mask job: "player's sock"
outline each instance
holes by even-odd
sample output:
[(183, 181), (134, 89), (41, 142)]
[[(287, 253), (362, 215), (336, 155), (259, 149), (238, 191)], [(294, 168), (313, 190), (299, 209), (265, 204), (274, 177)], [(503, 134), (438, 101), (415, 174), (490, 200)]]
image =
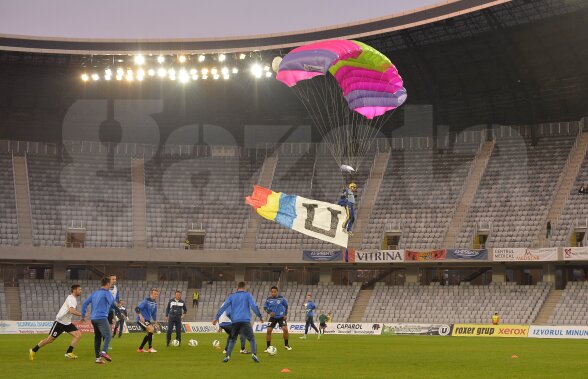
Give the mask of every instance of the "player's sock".
[(151, 350), (152, 346), (152, 340), (153, 334), (149, 333), (148, 341), (149, 343), (149, 347)]
[(285, 346), (289, 346), (288, 339), (283, 340), (285, 341)]
[(140, 349), (143, 349), (146, 343), (148, 342), (149, 338), (149, 334), (147, 334), (144, 338), (140, 346)]
[(271, 341), (266, 341), (267, 347), (269, 348), (271, 344)]
[(70, 345), (67, 350), (66, 353), (68, 354), (73, 352), (74, 347)]
[(38, 345), (34, 345), (36, 346), (31, 350), (36, 353), (40, 348)]

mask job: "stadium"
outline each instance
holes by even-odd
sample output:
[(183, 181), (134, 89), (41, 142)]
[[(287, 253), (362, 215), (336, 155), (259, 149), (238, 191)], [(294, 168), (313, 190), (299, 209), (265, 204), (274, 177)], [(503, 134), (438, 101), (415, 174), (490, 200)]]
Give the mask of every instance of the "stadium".
[[(57, 0), (50, 6), (38, 0), (12, 2), (0, 0), (0, 276), (0, 367), (10, 378), (45, 377), (53, 371), (65, 377), (160, 377), (168, 375), (238, 378), (248, 377), (435, 378), (586, 378), (588, 374), (585, 345), (588, 335), (588, 2), (581, 0), (440, 0), (343, 2), (338, 5), (304, 0), (295, 6), (262, 1), (246, 5), (236, 1), (197, 5), (185, 0), (158, 2), (108, 2), (92, 6)], [(274, 285), (288, 304), (281, 319), (272, 292)], [(176, 310), (183, 339), (167, 337)], [(253, 300), (242, 321), (237, 303), (248, 292)], [(250, 329), (254, 338), (233, 351), (235, 341)], [(225, 334), (214, 322), (230, 317)], [(106, 314), (98, 314), (104, 292)]]

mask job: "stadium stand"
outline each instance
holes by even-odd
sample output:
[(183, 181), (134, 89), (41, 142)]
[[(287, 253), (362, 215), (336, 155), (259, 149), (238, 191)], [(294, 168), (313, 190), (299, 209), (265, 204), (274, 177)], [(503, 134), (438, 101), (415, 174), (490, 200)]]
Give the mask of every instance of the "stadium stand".
[(439, 247), (442, 242), (454, 211), (476, 152), (478, 145), (455, 146), (453, 150), (434, 151), (430, 149), (426, 150), (397, 150), (393, 151), (386, 169), (380, 191), (376, 200), (362, 243), (362, 247), (375, 249), (381, 247), (383, 232), (392, 223), (402, 230), (400, 243), (402, 248), (426, 248)]
[(244, 203), (244, 196), (251, 193), (253, 184), (257, 181), (262, 161), (255, 158), (223, 157), (204, 156), (189, 159), (170, 156), (145, 162), (145, 175), (147, 210), (147, 247), (164, 248), (183, 248), (187, 233), (192, 227), (206, 230), (204, 249), (238, 249), (246, 232), (247, 221), (250, 213), (250, 207)]
[(549, 325), (584, 325), (588, 324), (588, 313), (586, 310), (586, 304), (588, 304), (588, 282), (568, 282), (564, 291), (560, 299), (548, 321)]
[(540, 138), (535, 145), (528, 139), (502, 138), (498, 139), (465, 221), (457, 238), (457, 247), (467, 248), (472, 246), (475, 231), (481, 223), (489, 226), (490, 232), (486, 245), (488, 247), (528, 247), (539, 233), (540, 229), (545, 227), (544, 223), (553, 195), (554, 187), (560, 176), (575, 140), (575, 136), (561, 136), (559, 137)]
[(0, 245), (17, 245), (19, 240), (17, 218), (15, 191), (13, 171), (12, 160), (12, 156), (5, 154), (0, 154)]
[[(81, 284), (83, 293), (78, 300), (80, 310), (83, 302), (93, 291), (99, 288), (98, 281), (81, 280), (77, 281), (67, 280), (63, 281), (55, 280), (36, 280), (24, 279), (19, 281), (20, 296), (23, 320), (53, 320), (68, 294), (72, 284)], [(134, 309), (142, 299), (148, 296), (151, 288), (159, 288), (158, 309), (158, 320), (164, 320), (166, 304), (174, 295), (176, 289), (182, 290), (182, 295), (186, 297), (187, 289), (187, 282), (170, 281), (158, 282), (136, 281), (119, 281), (120, 298), (126, 302), (129, 315), (134, 321)]]
[[(331, 156), (323, 152), (316, 153), (312, 150), (302, 154), (290, 154), (286, 152), (279, 152), (272, 188), (277, 191), (333, 203), (337, 202), (345, 185), (336, 164)], [(258, 249), (289, 249), (304, 248), (325, 249), (336, 248), (334, 245), (311, 238), (294, 231), (286, 229), (274, 222), (263, 220), (258, 233), (256, 244)], [(353, 181), (358, 185), (357, 199), (361, 202), (361, 192), (369, 175), (370, 168), (373, 162), (374, 156), (373, 152), (367, 154), (362, 163), (362, 169), (353, 177)]]
[(88, 155), (82, 154), (63, 159), (55, 155), (27, 155), (33, 227), (33, 242), (35, 246), (64, 246), (68, 227), (82, 227), (86, 230), (85, 247), (132, 247), (132, 203), (130, 158), (117, 156), (108, 164), (108, 158), (104, 155)]
[(488, 323), (493, 312), (499, 312), (503, 324), (524, 324), (533, 322), (550, 291), (551, 285), (547, 283), (540, 283), (534, 286), (516, 285), (516, 283), (497, 284), (475, 286), (463, 283), (459, 286), (440, 286), (438, 282), (427, 286), (422, 286), (415, 284), (406, 284), (402, 286), (388, 286), (383, 283), (377, 283), (362, 320), (368, 322), (444, 323)]
[(588, 156), (583, 162), (574, 184), (569, 194), (562, 214), (554, 224), (552, 232), (551, 242), (551, 246), (570, 246), (569, 238), (572, 232), (573, 226), (577, 223), (585, 226), (588, 221), (588, 194), (581, 194), (577, 192), (582, 185), (588, 184)]
[[(349, 286), (325, 285), (303, 285), (295, 283), (288, 283), (281, 288), (280, 293), (289, 301), (289, 320), (303, 322), (305, 318), (304, 304), (307, 293), (311, 293), (319, 311), (331, 312), (334, 320), (343, 322), (348, 320), (355, 299), (360, 289), (359, 283)], [(201, 321), (209, 321), (213, 319), (220, 306), (229, 294), (235, 291), (236, 282), (217, 282), (204, 285), (200, 292), (199, 306), (195, 310), (195, 319)], [(251, 282), (246, 284), (261, 310), (265, 300), (270, 294), (270, 288), (277, 284), (273, 282)]]

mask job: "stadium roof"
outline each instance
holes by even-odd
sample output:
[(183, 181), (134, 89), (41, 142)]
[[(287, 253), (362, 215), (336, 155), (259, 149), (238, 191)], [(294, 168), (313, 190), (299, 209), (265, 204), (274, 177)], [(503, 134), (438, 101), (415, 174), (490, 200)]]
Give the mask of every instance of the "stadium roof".
[[(588, 28), (588, 2), (581, 0), (514, 0), (508, 2), (425, 24), (364, 37), (360, 39), (388, 55), (403, 75), (409, 95), (408, 104), (428, 104), (432, 106), (435, 125), (445, 124), (457, 129), (466, 126), (489, 123), (512, 124), (530, 124), (553, 121), (577, 120), (588, 114)], [(5, 51), (0, 54), (0, 65), (11, 65), (3, 81), (13, 81), (20, 76), (32, 76), (30, 66), (58, 67), (59, 76), (68, 75), (78, 78), (83, 63), (97, 57), (74, 54), (46, 54)], [(271, 90), (272, 105), (253, 113), (252, 118), (262, 115), (265, 119), (280, 118), (300, 111), (299, 107), (275, 107), (275, 97), (283, 96), (287, 92)], [(235, 106), (236, 102), (229, 99), (224, 102), (234, 105), (224, 115), (238, 114), (239, 120), (251, 123), (247, 111), (263, 106), (263, 101), (253, 104), (242, 98), (243, 89), (233, 95), (223, 89), (223, 96), (239, 96), (240, 107)], [(27, 92), (18, 85), (2, 85), (0, 99), (12, 99), (14, 94), (6, 91)], [(271, 61), (272, 56), (285, 54), (289, 49), (274, 49), (258, 53)], [(481, 0), (451, 2), (446, 6), (469, 5), (488, 3)], [(291, 36), (281, 36), (280, 44), (297, 43)], [(334, 30), (328, 30), (321, 37), (328, 38), (337, 36)], [(22, 85), (37, 86), (30, 80), (22, 80)], [(148, 86), (144, 85), (141, 93), (153, 99), (153, 94), (144, 94)], [(9, 45), (10, 40), (2, 39), (0, 44)], [(54, 96), (54, 91), (48, 90), (30, 92), (47, 92)], [(296, 103), (295, 97), (291, 96), (289, 103)], [(30, 41), (34, 44), (52, 41)], [(84, 94), (90, 93), (92, 89), (84, 89)], [(440, 10), (438, 6), (428, 12)]]

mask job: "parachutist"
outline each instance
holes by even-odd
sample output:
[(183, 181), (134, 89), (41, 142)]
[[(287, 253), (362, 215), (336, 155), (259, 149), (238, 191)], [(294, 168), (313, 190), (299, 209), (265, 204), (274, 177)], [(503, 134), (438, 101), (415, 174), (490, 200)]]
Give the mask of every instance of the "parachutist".
[(344, 232), (352, 236), (352, 230), (353, 224), (355, 220), (355, 213), (354, 209), (355, 203), (355, 194), (357, 191), (357, 187), (356, 183), (352, 182), (344, 189), (341, 197), (337, 204), (345, 207), (346, 213), (346, 217), (342, 227)]

